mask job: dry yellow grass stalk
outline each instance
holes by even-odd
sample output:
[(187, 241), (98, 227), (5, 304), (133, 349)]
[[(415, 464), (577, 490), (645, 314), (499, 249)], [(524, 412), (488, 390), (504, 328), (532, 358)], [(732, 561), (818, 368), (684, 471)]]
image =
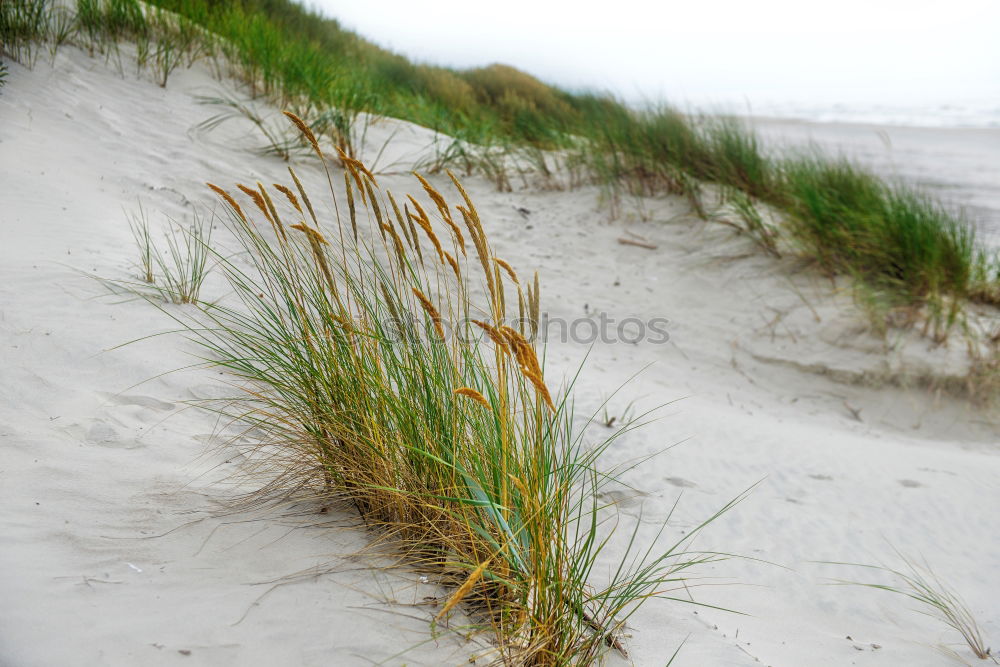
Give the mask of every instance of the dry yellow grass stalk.
[(507, 339), (509, 346), (522, 369), (522, 372), (528, 371), (541, 376), (541, 369), (533, 347), (518, 331), (508, 326), (501, 326), (498, 331)]
[(357, 243), (358, 235), (355, 204), (351, 182), (347, 171), (345, 171), (344, 176), (345, 190), (347, 198), (350, 218), (354, 240)]
[(528, 317), (531, 324), (533, 338), (537, 335), (540, 318), (540, 288), (538, 271), (534, 272), (533, 288), (529, 287), (528, 298)]
[(371, 181), (366, 181), (365, 185), (368, 193), (368, 202), (376, 218), (377, 223), (382, 226), (383, 220), (381, 208), (377, 200)]
[(496, 303), (496, 286), (494, 283), (494, 273), (491, 269), (489, 258), (490, 254), (484, 235), (480, 234), (481, 230), (469, 209), (458, 205), (458, 209), (461, 213), (472, 238), (485, 276), (492, 303)]
[(273, 227), (274, 222), (263, 198), (259, 192), (242, 184), (237, 184), (238, 189), (239, 189), (250, 198)]
[(430, 220), (428, 215), (420, 204), (412, 195), (408, 194), (407, 197), (412, 205), (413, 205), (417, 213), (417, 218), (425, 220), (429, 224)]
[(392, 237), (395, 249), (400, 267), (405, 266), (405, 250), (398, 235), (390, 225), (383, 224), (379, 227), (383, 230), (383, 239), (386, 232)]
[(413, 245), (421, 264), (423, 267), (423, 262), (422, 251), (419, 242), (419, 236), (416, 230), (416, 226), (413, 222), (414, 217), (410, 212), (408, 206), (404, 204), (404, 213), (413, 241)]
[(443, 248), (438, 238), (434, 232), (428, 220), (424, 217), (417, 217), (410, 214), (411, 220), (415, 220), (416, 222), (424, 231), (427, 236), (432, 243), (439, 257), (442, 264), (446, 263)]
[(273, 219), (280, 223), (280, 219), (273, 203), (263, 184), (259, 181), (256, 182), (258, 193), (259, 191)]
[(511, 265), (504, 260), (494, 256), (493, 261), (505, 270), (511, 278), (514, 283), (518, 285), (520, 284), (518, 277), (515, 271)]
[(284, 115), (292, 122), (307, 139), (322, 162), (324, 158), (318, 142), (314, 134), (307, 124), (297, 115), (289, 111), (283, 111)]
[(446, 259), (452, 268), (458, 282), (461, 284), (462, 278), (459, 266), (455, 258), (451, 254), (444, 250), (444, 254)]
[(416, 172), (410, 172), (416, 177), (430, 197), (434, 202), (443, 216), (450, 216), (447, 204), (444, 199), (440, 194), (423, 176)]
[(285, 233), (283, 224), (271, 199), (262, 183), (257, 182), (258, 189), (270, 212), (271, 216), (271, 223), (276, 235), (283, 239), (287, 238)]
[(496, 301), (494, 305), (495, 311), (494, 316), (499, 322), (506, 318), (505, 292), (499, 267), (494, 266), (494, 283), (496, 287)]
[(329, 245), (321, 233), (311, 228), (304, 224), (291, 225), (291, 228), (304, 233), (309, 241), (315, 260), (323, 275), (332, 294), (336, 295), (337, 293), (334, 280), (325, 255), (322, 250), (322, 245)]
[(480, 228), (478, 213), (471, 199), (461, 183), (449, 169), (445, 171), (458, 190), (466, 204), (470, 216)]
[(556, 412), (556, 410), (547, 387), (544, 382), (540, 374), (529, 371), (522, 367), (522, 373), (527, 380), (533, 385), (537, 393), (552, 412)]
[(525, 300), (523, 292), (520, 285), (517, 286), (518, 298), (518, 311), (519, 315), (518, 320), (518, 324), (520, 333), (524, 334), (525, 312)]
[(338, 155), (345, 165), (364, 174), (370, 180), (377, 185), (377, 182), (373, 174), (364, 163), (348, 155), (339, 146), (337, 147)]
[(385, 193), (388, 198), (399, 226), (402, 231), (404, 238), (406, 238), (408, 245), (414, 248), (414, 242), (410, 237), (409, 228), (391, 192), (387, 191)]
[(478, 403), (487, 409), (492, 409), (492, 407), (484, 396), (477, 390), (467, 387), (463, 387), (458, 389), (454, 390), (453, 394), (468, 398)]
[(452, 608), (468, 595), (475, 585), (481, 578), (489, 563), (488, 559), (479, 565), (469, 576), (466, 580), (455, 592), (449, 599), (441, 610), (436, 616), (434, 620), (439, 620), (445, 616)]
[(436, 331), (443, 341), (445, 340), (445, 334), (441, 323), (442, 319), (439, 312), (426, 296), (417, 288), (413, 286), (412, 291), (419, 301), (423, 308), (431, 318)]
[[(366, 195), (362, 178), (360, 172), (352, 162), (344, 162), (345, 174), (345, 182), (349, 175), (353, 178), (356, 184), (363, 203), (366, 202)], [(344, 153), (338, 147), (338, 151), (344, 158)]]
[(320, 232), (304, 224), (300, 223), (300, 224), (291, 225), (291, 228), (304, 233), (310, 241), (314, 241), (321, 245), (329, 245), (328, 241), (324, 238)]
[(533, 346), (520, 332), (508, 326), (501, 326), (495, 331), (504, 337), (517, 362), (523, 376), (535, 387), (536, 391), (551, 410), (555, 413), (555, 408), (548, 389), (544, 381), (541, 368)]
[(274, 182), (273, 187), (280, 192), (285, 195), (291, 205), (302, 215), (305, 215), (294, 193), (287, 187)]
[(419, 173), (413, 172), (415, 176), (420, 182), (429, 196), (437, 207), (444, 221), (451, 229), (457, 240), (457, 245), (461, 250), (464, 257), (466, 254), (466, 246), (464, 238), (460, 228), (455, 223), (452, 217), (449, 206), (441, 194), (427, 181)]
[(223, 198), (244, 222), (247, 222), (247, 219), (241, 208), (234, 198), (226, 191), (220, 187), (211, 183), (206, 183), (206, 185), (222, 198)]
[(422, 253), (419, 241), (419, 237), (417, 233), (416, 226), (413, 221), (413, 217), (409, 212), (408, 207), (404, 205), (404, 210), (406, 214), (406, 223), (409, 227), (414, 246), (414, 247), (422, 264), (423, 262)]
[(473, 320), (473, 324), (484, 330), (498, 348), (499, 349), (505, 352), (512, 352), (512, 349), (505, 335), (498, 329), (485, 322), (478, 320)]
[(396, 300), (384, 282), (380, 281), (379, 286), (385, 301), (385, 303), (389, 310), (395, 322), (401, 322), (402, 319), (396, 305)]
[(297, 188), (302, 199), (306, 206), (315, 225), (318, 227), (318, 220), (316, 216), (310, 200), (296, 174), (292, 168), (288, 166), (288, 170)]

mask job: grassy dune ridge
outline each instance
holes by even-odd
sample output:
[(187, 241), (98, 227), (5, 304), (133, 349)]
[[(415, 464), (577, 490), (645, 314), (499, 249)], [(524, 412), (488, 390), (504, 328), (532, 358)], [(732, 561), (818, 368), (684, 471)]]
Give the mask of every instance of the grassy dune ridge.
[[(357, 120), (362, 111), (408, 120), (443, 133), (456, 140), (429, 168), (453, 167), (483, 173), (508, 190), (512, 159), (525, 160), (546, 178), (561, 168), (572, 175), (560, 187), (597, 181), (613, 195), (683, 193), (703, 218), (710, 207), (701, 184), (716, 183), (748, 212), (744, 231), (774, 252), (777, 239), (831, 274), (849, 274), (883, 306), (878, 312), (900, 307), (915, 308), (932, 321), (938, 336), (945, 336), (967, 300), (1000, 305), (1000, 261), (977, 242), (973, 224), (956, 212), (911, 187), (885, 181), (846, 159), (825, 157), (814, 150), (793, 158), (766, 156), (753, 132), (736, 119), (687, 115), (667, 106), (635, 111), (608, 95), (563, 92), (511, 67), (497, 65), (462, 71), (415, 63), (379, 47), (327, 19), (288, 0), (153, 0), (147, 9), (136, 0), (77, 0), (74, 17), (69, 8), (52, 6), (49, 0), (12, 0), (1, 5), (0, 32), (6, 52), (21, 60), (32, 60), (31, 45), (43, 40), (54, 45), (81, 38), (92, 49), (107, 54), (123, 38), (138, 42), (140, 65), (151, 66), (162, 86), (175, 67), (206, 56), (246, 83), (253, 95), (262, 94), (307, 120), (316, 132), (353, 157)], [(782, 212), (784, 225), (768, 227), (749, 211), (760, 201)]]

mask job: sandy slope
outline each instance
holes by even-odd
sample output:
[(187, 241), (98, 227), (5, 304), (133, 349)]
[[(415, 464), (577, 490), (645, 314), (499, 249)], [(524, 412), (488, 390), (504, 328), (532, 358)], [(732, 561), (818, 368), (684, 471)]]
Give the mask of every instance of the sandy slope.
[[(162, 374), (190, 363), (190, 347), (177, 337), (156, 338), (117, 349), (119, 344), (171, 328), (170, 320), (143, 302), (110, 300), (85, 272), (116, 279), (131, 276), (137, 256), (122, 209), (135, 209), (137, 197), (158, 224), (161, 212), (181, 220), (196, 205), (212, 207), (202, 182), (285, 181), (284, 162), (254, 157), (246, 148), (257, 141), (236, 123), (207, 134), (193, 128), (215, 111), (192, 98), (226, 88), (200, 69), (177, 73), (165, 90), (69, 48), (29, 72), (14, 64), (0, 105), (0, 665), (177, 665), (460, 664), (478, 647), (446, 634), (432, 640), (425, 607), (411, 605), (440, 592), (406, 572), (374, 572), (352, 555), (367, 542), (349, 514), (324, 517), (298, 509), (225, 514), (223, 478), (240, 463), (209, 451), (216, 420), (184, 402), (223, 393), (217, 373), (201, 370)], [(485, 181), (468, 182), (500, 255), (525, 272), (542, 271), (543, 310), (568, 322), (606, 317), (668, 318), (670, 342), (598, 343), (549, 341), (547, 374), (553, 382), (572, 373), (590, 351), (576, 394), (580, 413), (588, 413), (636, 374), (611, 400), (609, 414), (621, 416), (632, 401), (640, 408), (666, 404), (658, 421), (618, 441), (608, 464), (632, 461), (682, 443), (626, 474), (630, 487), (615, 490), (627, 529), (641, 516), (640, 535), (652, 537), (679, 494), (682, 501), (664, 540), (678, 537), (740, 492), (759, 482), (750, 498), (709, 530), (695, 545), (773, 562), (727, 561), (702, 572), (728, 585), (695, 589), (697, 599), (745, 612), (742, 616), (675, 603), (652, 603), (633, 619), (631, 648), (636, 665), (661, 665), (686, 636), (681, 665), (961, 665), (934, 648), (957, 638), (898, 599), (863, 589), (823, 586), (824, 577), (853, 574), (811, 560), (891, 561), (891, 545), (930, 564), (965, 595), (988, 637), (1000, 638), (1000, 448), (995, 417), (927, 391), (870, 387), (871, 381), (921, 366), (961, 374), (962, 353), (903, 336), (890, 352), (866, 332), (847, 295), (793, 263), (761, 257), (725, 227), (693, 223), (676, 200), (644, 201), (645, 223), (632, 211), (610, 223), (596, 191), (496, 193)], [(370, 128), (368, 157), (393, 138), (379, 164), (392, 171), (381, 179), (398, 193), (413, 188), (404, 172), (434, 138), (424, 130), (386, 120)], [(658, 245), (652, 251), (616, 242), (631, 233)], [(303, 157), (298, 168), (319, 188), (318, 166)], [(217, 275), (205, 288), (209, 297), (224, 292)]]

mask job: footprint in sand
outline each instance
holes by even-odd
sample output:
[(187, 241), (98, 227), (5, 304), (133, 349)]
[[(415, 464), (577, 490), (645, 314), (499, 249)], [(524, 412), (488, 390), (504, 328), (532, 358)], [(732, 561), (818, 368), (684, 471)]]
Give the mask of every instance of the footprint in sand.
[(636, 505), (640, 503), (642, 498), (648, 497), (649, 494), (638, 491), (632, 491), (626, 492), (615, 490), (612, 490), (600, 493), (599, 492), (598, 497), (622, 508), (628, 508)]
[(139, 395), (113, 394), (102, 392), (100, 395), (109, 402), (119, 405), (132, 405), (157, 410), (171, 410), (175, 408), (174, 404), (157, 399), (152, 397)]
[(134, 449), (144, 447), (142, 443), (132, 438), (124, 438), (114, 427), (107, 423), (96, 419), (91, 426), (87, 429), (79, 425), (75, 425), (62, 429), (74, 437), (80, 438), (89, 444), (112, 448), (125, 449)]
[(230, 386), (219, 384), (201, 384), (189, 388), (188, 392), (191, 397), (197, 400), (208, 400), (229, 399), (240, 395), (239, 391)]

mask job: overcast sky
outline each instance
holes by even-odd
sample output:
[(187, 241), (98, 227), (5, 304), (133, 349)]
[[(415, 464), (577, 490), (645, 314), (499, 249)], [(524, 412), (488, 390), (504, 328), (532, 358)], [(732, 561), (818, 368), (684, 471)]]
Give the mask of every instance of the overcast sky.
[(898, 105), (995, 100), (1000, 107), (1000, 0), (954, 0), (935, 2), (916, 0), (741, 0), (618, 0), (563, 2), (540, 0), (377, 0), (313, 0), (311, 4), (374, 42), (422, 62), (464, 67), (503, 62), (565, 87), (610, 90), (631, 99), (665, 99), (677, 104), (759, 105), (774, 102), (874, 104)]

